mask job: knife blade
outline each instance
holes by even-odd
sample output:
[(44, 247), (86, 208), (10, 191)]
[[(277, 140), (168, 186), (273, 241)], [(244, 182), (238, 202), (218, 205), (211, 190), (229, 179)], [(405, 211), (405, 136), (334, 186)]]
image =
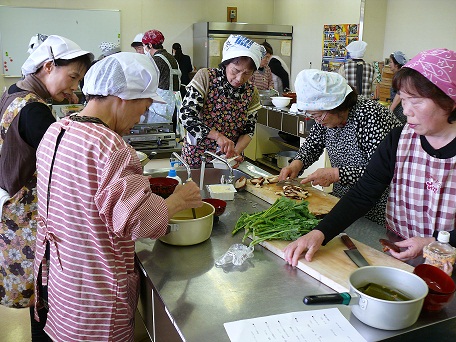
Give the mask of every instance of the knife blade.
[(349, 249), (344, 251), (349, 257), (358, 267), (369, 266), (369, 264), (365, 258), (364, 258), (348, 235), (345, 234), (340, 236), (343, 242)]

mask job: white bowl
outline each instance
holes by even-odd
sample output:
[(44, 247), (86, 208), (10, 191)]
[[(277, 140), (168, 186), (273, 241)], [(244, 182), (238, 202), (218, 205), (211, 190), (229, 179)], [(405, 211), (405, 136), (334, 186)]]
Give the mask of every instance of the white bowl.
[(287, 97), (271, 97), (272, 102), (274, 105), (275, 106), (279, 108), (283, 108), (289, 105), (291, 98)]
[(144, 167), (149, 161), (148, 157), (145, 153), (138, 151), (136, 151), (136, 153), (141, 163), (141, 166)]

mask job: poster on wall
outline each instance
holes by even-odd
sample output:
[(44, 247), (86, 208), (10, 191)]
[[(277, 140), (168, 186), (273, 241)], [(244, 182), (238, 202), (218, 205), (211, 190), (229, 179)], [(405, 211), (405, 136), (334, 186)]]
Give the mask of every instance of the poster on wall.
[(328, 71), (337, 71), (340, 67), (347, 59), (347, 52), (345, 48), (348, 44), (355, 40), (358, 40), (358, 24), (336, 24), (332, 25), (328, 24), (329, 25), (324, 25), (322, 51), (322, 63), (321, 70)]

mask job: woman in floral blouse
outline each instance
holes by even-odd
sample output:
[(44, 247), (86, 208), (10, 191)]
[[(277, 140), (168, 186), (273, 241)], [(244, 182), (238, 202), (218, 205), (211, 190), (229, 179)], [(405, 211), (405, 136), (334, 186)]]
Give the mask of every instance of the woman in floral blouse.
[(259, 67), (261, 59), (265, 54), (264, 47), (243, 36), (237, 35), (231, 35), (224, 44), (222, 62), (218, 68), (204, 68), (199, 70), (187, 87), (187, 91), (180, 113), (180, 119), (187, 132), (182, 151), (182, 157), (191, 167), (199, 167), (201, 163), (201, 157), (205, 151), (209, 151), (225, 155), (227, 159), (236, 156), (237, 166), (243, 159), (242, 155), (244, 150), (250, 142), (254, 132), (257, 119), (257, 111), (261, 107), (257, 90), (249, 80), (255, 70)]

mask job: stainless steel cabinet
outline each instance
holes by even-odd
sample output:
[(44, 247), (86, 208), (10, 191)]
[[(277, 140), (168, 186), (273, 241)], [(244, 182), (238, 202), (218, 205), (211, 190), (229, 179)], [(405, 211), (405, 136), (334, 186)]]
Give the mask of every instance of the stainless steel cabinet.
[(147, 276), (146, 272), (139, 261), (135, 260), (140, 270), (140, 293), (138, 305), (138, 310), (144, 322), (148, 334), (152, 342), (179, 342), (184, 341), (175, 325), (172, 317), (169, 313), (158, 292), (151, 281)]

